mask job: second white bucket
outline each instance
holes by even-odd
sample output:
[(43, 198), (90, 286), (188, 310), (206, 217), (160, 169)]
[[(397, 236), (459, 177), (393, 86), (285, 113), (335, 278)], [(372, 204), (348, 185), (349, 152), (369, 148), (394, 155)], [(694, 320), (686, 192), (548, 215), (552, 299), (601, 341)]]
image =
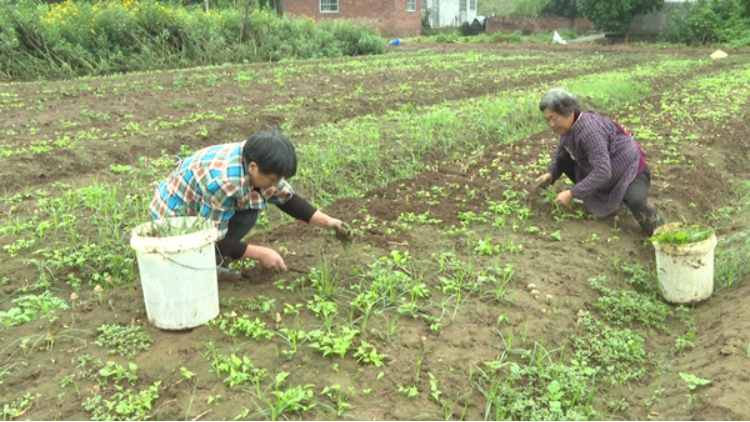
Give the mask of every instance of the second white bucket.
[[(653, 242), (656, 253), (656, 261), (660, 291), (664, 300), (673, 304), (687, 304), (699, 302), (709, 298), (714, 292), (714, 254), (717, 241), (714, 233), (710, 238), (699, 242), (680, 244), (661, 242)], [(684, 223), (670, 223), (660, 227), (655, 231), (654, 236), (658, 236), (666, 231), (683, 224)]]
[[(151, 237), (143, 235), (153, 223), (149, 222), (137, 227), (132, 231), (131, 246), (136, 252), (147, 314), (149, 322), (160, 329), (171, 330), (180, 330), (193, 328), (202, 325), (216, 317), (219, 312), (219, 301), (214, 242), (218, 239), (220, 233), (215, 227), (183, 235), (166, 237)], [(198, 217), (171, 217), (168, 223), (174, 226), (197, 222)]]

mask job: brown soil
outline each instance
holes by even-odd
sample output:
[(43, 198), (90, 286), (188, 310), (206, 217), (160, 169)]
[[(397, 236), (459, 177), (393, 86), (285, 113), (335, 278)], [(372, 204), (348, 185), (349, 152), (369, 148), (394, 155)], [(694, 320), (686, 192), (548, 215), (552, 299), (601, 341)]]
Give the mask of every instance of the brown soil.
[[(555, 221), (551, 205), (531, 195), (520, 199), (533, 213), (527, 225), (538, 227), (539, 233), (493, 229), (489, 222), (472, 222), (473, 238), (524, 245), (517, 255), (476, 256), (466, 249), (465, 237), (446, 237), (444, 231), (459, 226), (458, 212), (484, 213), (487, 200), (501, 200), (506, 189), (527, 189), (535, 173), (519, 174), (507, 181), (480, 171), (499, 159), (500, 165), (517, 170), (552, 152), (557, 141), (551, 132), (543, 132), (462, 161), (431, 163), (431, 170), (367, 193), (364, 197), (339, 199), (325, 211), (358, 227), (366, 215), (372, 217), (378, 226), (367, 228), (345, 249), (316, 228), (297, 222), (252, 234), (250, 241), (284, 251), (287, 266), (303, 272), (321, 265), (321, 255), (338, 271), (341, 283), (338, 299), (342, 319), (348, 319), (351, 288), (374, 260), (395, 250), (408, 251), (416, 260), (433, 295), (421, 310), (426, 316), (441, 318), (435, 255), (450, 251), (479, 268), (514, 262), (516, 274), (502, 301), (471, 294), (456, 312), (449, 306), (436, 333), (425, 320), (401, 315), (392, 336), (385, 335), (394, 311), (372, 318), (366, 338), (389, 356), (383, 368), (358, 364), (353, 358), (323, 357), (305, 345), (290, 360), (278, 352), (289, 347), (278, 339), (242, 345), (238, 350), (272, 373), (290, 372), (296, 384), (315, 384), (316, 399), (335, 404), (319, 394), (324, 386), (354, 387), (357, 393), (346, 400), (354, 407), (344, 414), (354, 419), (444, 419), (444, 411), (430, 396), (429, 373), (435, 374), (444, 397), (452, 404), (452, 419), (483, 420), (485, 399), (468, 376), (473, 367), (498, 358), (502, 341), (496, 330), (515, 332), (519, 348), (559, 348), (584, 331), (577, 323), (579, 309), (594, 312), (598, 295), (586, 281), (601, 274), (618, 281), (614, 259), (653, 266), (653, 250), (625, 208), (615, 218)], [(9, 194), (45, 188), (55, 181), (82, 187), (93, 177), (125, 186), (128, 177), (111, 177), (110, 163), (136, 165), (136, 156), (156, 157), (160, 148), (173, 152), (183, 143), (197, 148), (209, 142), (192, 134), (205, 125), (213, 142), (234, 139), (267, 124), (289, 123), (294, 130), (371, 113), (378, 115), (412, 101), (420, 108), (446, 100), (460, 100), (580, 74), (634, 66), (638, 61), (659, 59), (652, 51), (606, 46), (557, 47), (529, 52), (529, 46), (435, 46), (439, 54), (474, 52), (515, 55), (553, 51), (544, 58), (493, 62), (466, 71), (478, 77), (453, 85), (457, 72), (431, 70), (329, 75), (313, 64), (312, 71), (290, 78), (281, 93), (262, 83), (241, 86), (220, 68), (187, 72), (183, 75), (220, 75), (218, 84), (172, 89), (177, 72), (107, 78), (88, 82), (92, 90), (76, 90), (81, 81), (7, 86), (25, 106), (4, 109), (3, 128), (21, 132), (32, 117), (41, 131), (3, 138), (6, 146), (27, 146), (42, 135), (53, 139), (61, 120), (80, 120), (82, 109), (108, 113), (112, 120), (85, 122), (67, 133), (98, 128), (104, 133), (122, 130), (126, 120), (144, 123), (158, 116), (177, 122), (193, 113), (243, 104), (248, 115), (227, 117), (224, 121), (207, 120), (175, 129), (116, 140), (105, 138), (81, 142), (78, 148), (39, 155), (24, 154), (1, 160), (0, 177)], [(214, 341), (227, 354), (233, 347), (219, 330), (201, 327), (185, 332), (165, 332), (148, 325), (139, 285), (106, 291), (103, 303), (89, 286), (78, 292), (86, 305), (62, 314), (56, 325), (40, 321), (0, 332), (2, 351), (0, 406), (26, 393), (37, 395), (35, 406), (19, 417), (35, 419), (89, 419), (80, 405), (96, 386), (94, 381), (77, 381), (80, 395), (71, 386), (60, 388), (60, 378), (78, 372), (76, 359), (83, 354), (126, 363), (93, 343), (100, 324), (139, 324), (156, 342), (132, 361), (139, 366), (138, 390), (162, 380), (154, 411), (157, 421), (199, 416), (213, 420), (233, 419), (245, 408), (256, 409), (240, 387), (228, 389), (202, 356), (207, 341)], [(668, 321), (669, 334), (651, 332), (646, 345), (655, 362), (643, 380), (624, 387), (601, 386), (593, 403), (600, 409), (624, 397), (630, 405), (615, 416), (624, 419), (750, 419), (747, 397), (750, 381), (747, 350), (750, 338), (749, 286), (746, 282), (693, 309), (696, 331), (695, 348), (680, 355), (669, 352), (684, 326), (675, 317)], [(748, 122), (738, 120), (722, 126), (704, 122), (693, 129), (701, 139), (681, 144), (680, 152), (693, 164), (652, 165), (651, 201), (670, 220), (697, 220), (731, 203), (735, 189), (728, 181), (746, 180), (750, 175), (746, 162)], [(262, 296), (275, 299), (275, 310), (310, 299), (311, 292), (280, 290), (273, 283), (301, 278), (298, 272), (280, 274), (256, 268), (219, 280), (222, 312), (241, 311), (241, 302)], [(555, 64), (568, 57), (590, 56), (592, 49), (613, 59), (584, 70), (497, 81), (491, 71)], [(0, 263), (9, 283), (2, 287), (8, 298), (39, 275), (38, 270), (4, 254)], [(348, 100), (342, 109), (315, 100), (331, 90), (334, 83), (346, 94), (360, 87), (378, 100)], [(661, 94), (611, 113), (614, 119), (630, 114), (653, 115), (660, 110)], [(692, 373), (713, 381), (696, 391), (696, 407), (686, 407), (687, 386), (678, 373)], [(426, 213), (442, 222), (438, 226), (410, 223), (411, 229), (391, 228), (403, 213)], [(19, 204), (3, 203), (0, 208), (8, 218), (34, 215), (32, 194)], [(45, 335), (47, 326), (55, 328), (53, 351), (40, 350), (48, 341), (17, 347), (23, 337)], [(300, 95), (313, 101), (289, 111), (265, 112), (271, 106), (288, 104)], [(658, 144), (642, 142), (650, 164), (666, 157)], [(307, 330), (318, 327), (321, 321), (303, 306), (299, 323)], [(398, 386), (419, 386), (420, 397), (411, 400), (398, 393)], [(55, 296), (69, 298), (71, 288), (60, 281), (54, 285)], [(643, 403), (659, 388), (665, 389), (661, 402), (648, 407)], [(275, 313), (246, 312), (274, 327)], [(307, 419), (332, 419), (334, 414), (311, 411), (302, 416)], [(742, 225), (736, 221), (721, 228), (720, 235), (736, 232)], [(194, 382), (183, 379), (179, 369), (184, 366), (197, 374)], [(407, 81), (415, 90), (409, 97), (396, 90)], [(257, 72), (291, 65), (243, 66)], [(35, 100), (47, 97), (43, 111), (29, 109)], [(294, 317), (283, 315), (280, 327), (293, 327)], [(168, 107), (173, 102), (199, 102), (201, 106)], [(418, 82), (434, 82), (442, 91), (419, 87)], [(529, 282), (541, 292), (538, 300), (528, 293)], [(422, 45), (406, 48), (418, 60)], [(221, 395), (217, 405), (208, 405), (207, 397)], [(675, 82), (666, 78), (659, 90), (671, 88)], [(108, 93), (102, 99), (93, 94), (99, 86)], [(548, 236), (560, 229), (563, 243)], [(672, 126), (652, 124), (668, 135)], [(417, 380), (417, 358), (425, 357)], [(689, 57), (706, 52), (678, 50)], [(505, 315), (508, 323), (498, 326), (498, 316)], [(434, 187), (444, 188), (445, 196), (435, 195)], [(9, 300), (1, 302), (0, 309), (10, 308)], [(554, 304), (545, 302), (546, 294), (554, 297)], [(12, 237), (0, 236), (3, 245)]]

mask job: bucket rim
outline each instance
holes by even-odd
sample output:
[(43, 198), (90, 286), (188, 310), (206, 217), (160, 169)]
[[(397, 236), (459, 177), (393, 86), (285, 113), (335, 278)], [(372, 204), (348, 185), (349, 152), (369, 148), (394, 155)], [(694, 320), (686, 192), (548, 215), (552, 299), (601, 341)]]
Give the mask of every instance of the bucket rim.
[[(181, 235), (164, 237), (154, 237), (141, 235), (142, 229), (146, 226), (163, 221), (163, 219), (159, 219), (146, 222), (138, 225), (131, 230), (130, 246), (138, 252), (153, 253), (157, 252), (162, 253), (172, 253), (179, 252), (191, 249), (200, 249), (220, 239), (222, 233), (214, 226), (193, 232)], [(170, 217), (170, 220), (187, 219), (197, 220), (200, 217)]]
[(686, 226), (691, 227), (705, 228), (711, 230), (711, 236), (707, 239), (697, 242), (688, 243), (682, 244), (666, 242), (661, 242), (657, 240), (651, 241), (655, 250), (672, 255), (690, 255), (706, 253), (714, 249), (717, 244), (717, 239), (714, 228), (701, 223), (689, 224), (682, 222), (673, 222), (662, 225), (655, 229), (653, 235), (657, 236), (661, 234), (665, 231), (673, 228)]

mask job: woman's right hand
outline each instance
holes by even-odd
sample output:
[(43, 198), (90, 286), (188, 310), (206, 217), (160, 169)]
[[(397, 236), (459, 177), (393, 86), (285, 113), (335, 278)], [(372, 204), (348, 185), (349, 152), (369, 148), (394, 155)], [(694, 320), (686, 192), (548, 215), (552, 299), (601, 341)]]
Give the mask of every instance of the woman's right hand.
[(551, 173), (546, 173), (541, 176), (536, 179), (536, 180), (540, 186), (547, 186), (553, 183), (553, 177)]
[(246, 252), (244, 257), (256, 260), (265, 268), (268, 269), (280, 271), (287, 271), (287, 268), (283, 259), (277, 252), (269, 248), (252, 245), (248, 245)]

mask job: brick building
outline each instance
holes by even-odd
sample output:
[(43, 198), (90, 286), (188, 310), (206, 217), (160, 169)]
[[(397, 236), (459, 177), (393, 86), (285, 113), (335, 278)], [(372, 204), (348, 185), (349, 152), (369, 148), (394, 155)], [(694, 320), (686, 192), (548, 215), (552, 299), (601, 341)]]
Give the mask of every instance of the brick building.
[(285, 14), (311, 17), (317, 21), (321, 19), (345, 19), (360, 22), (375, 27), (385, 36), (405, 37), (419, 35), (421, 31), (421, 0), (283, 0), (283, 10)]

